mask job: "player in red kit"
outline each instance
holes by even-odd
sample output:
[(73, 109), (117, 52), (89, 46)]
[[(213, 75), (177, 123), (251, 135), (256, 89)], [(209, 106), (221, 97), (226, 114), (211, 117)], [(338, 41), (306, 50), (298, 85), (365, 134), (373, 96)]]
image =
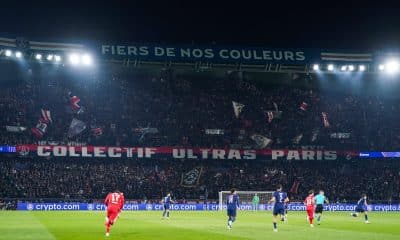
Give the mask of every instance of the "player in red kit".
[(105, 226), (106, 226), (106, 236), (109, 236), (110, 232), (110, 228), (114, 223), (120, 212), (123, 206), (124, 202), (124, 197), (122, 193), (116, 190), (115, 192), (111, 193), (108, 194), (104, 202), (107, 208), (107, 214)]
[(306, 209), (309, 222), (311, 227), (314, 227), (313, 223), (314, 215), (315, 200), (314, 195), (314, 191), (310, 189), (309, 194), (305, 200), (304, 201), (305, 206), (306, 204)]

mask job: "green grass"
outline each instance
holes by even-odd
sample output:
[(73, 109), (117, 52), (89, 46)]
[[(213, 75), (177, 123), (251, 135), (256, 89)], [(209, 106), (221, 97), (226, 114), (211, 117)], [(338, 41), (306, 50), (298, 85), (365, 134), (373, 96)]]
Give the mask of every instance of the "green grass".
[[(203, 239), (209, 240), (218, 239), (250, 239), (311, 240), (315, 239), (324, 240), (347, 240), (351, 239), (376, 240), (383, 240), (400, 239), (400, 213), (382, 213), (374, 212), (369, 214), (371, 225), (364, 224), (363, 217), (352, 218), (348, 212), (324, 213), (322, 224), (311, 229), (306, 221), (304, 212), (290, 212), (288, 224), (279, 224), (279, 233), (272, 233), (271, 212), (239, 212), (238, 219), (231, 231), (226, 228), (226, 218), (224, 212), (171, 212), (171, 220), (160, 220), (161, 212), (143, 211), (141, 212), (123, 212), (120, 218), (111, 229), (111, 236), (107, 239), (136, 239), (196, 240)], [(21, 239), (44, 240), (52, 239), (77, 240), (106, 239), (104, 235), (104, 212), (84, 212), (80, 211), (72, 212), (34, 212), (2, 211), (0, 215), (0, 239), (10, 239), (17, 240)]]

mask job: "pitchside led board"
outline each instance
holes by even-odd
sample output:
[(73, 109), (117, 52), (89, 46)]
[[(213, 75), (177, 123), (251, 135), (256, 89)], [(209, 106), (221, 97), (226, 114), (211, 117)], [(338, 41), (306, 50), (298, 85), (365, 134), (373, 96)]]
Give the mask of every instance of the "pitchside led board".
[[(19, 202), (17, 206), (17, 210), (24, 211), (100, 211), (104, 211), (106, 208), (104, 204), (96, 203), (91, 204), (89, 203), (25, 203)], [(171, 207), (172, 210), (181, 211), (217, 211), (226, 209), (225, 205), (220, 209), (220, 204), (173, 204)], [(126, 211), (163, 211), (163, 205), (159, 204), (125, 204), (123, 210)], [(342, 204), (327, 204), (323, 207), (325, 211), (354, 211), (356, 206), (353, 204)], [(387, 211), (396, 212), (400, 211), (400, 205), (380, 204), (373, 204), (369, 206), (371, 211), (381, 211), (379, 212)], [(304, 204), (298, 203), (288, 204), (288, 211), (305, 211), (305, 207)], [(267, 210), (271, 211), (274, 205), (260, 204), (259, 207), (260, 210)], [(240, 209), (243, 210), (252, 210), (253, 208), (252, 204), (241, 204)]]

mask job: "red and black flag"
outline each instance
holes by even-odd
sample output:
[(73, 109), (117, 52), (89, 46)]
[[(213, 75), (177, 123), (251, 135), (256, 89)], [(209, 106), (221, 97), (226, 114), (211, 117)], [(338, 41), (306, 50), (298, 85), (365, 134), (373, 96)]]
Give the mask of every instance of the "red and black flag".
[(300, 107), (300, 111), (301, 110), (305, 112), (307, 111), (308, 105), (307, 103), (303, 101), (300, 105), (299, 109)]
[(41, 109), (41, 114), (39, 119), (38, 122), (35, 127), (31, 128), (31, 131), (33, 135), (35, 135), (36, 138), (42, 138), (45, 134), (47, 131), (48, 125), (52, 122), (51, 113), (50, 111), (45, 109)]
[(90, 130), (92, 135), (95, 136), (99, 136), (103, 135), (103, 128), (98, 126), (91, 126), (91, 130)]
[(78, 114), (83, 113), (84, 108), (82, 107), (81, 103), (81, 99), (77, 96), (72, 94), (72, 92), (70, 92), (68, 93), (69, 101), (69, 105), (72, 110), (73, 113), (77, 113)]

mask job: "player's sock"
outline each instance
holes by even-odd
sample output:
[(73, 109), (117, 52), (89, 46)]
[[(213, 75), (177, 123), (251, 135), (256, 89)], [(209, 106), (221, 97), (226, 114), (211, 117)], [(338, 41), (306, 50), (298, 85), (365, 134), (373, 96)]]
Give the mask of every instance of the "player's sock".
[(169, 218), (170, 214), (170, 212), (167, 212), (167, 218)]
[(111, 223), (107, 222), (106, 227), (106, 233), (109, 233), (110, 231), (110, 224)]
[(365, 221), (368, 221), (368, 216), (369, 215), (365, 214)]
[(277, 223), (275, 221), (273, 224), (274, 229), (277, 229)]
[(355, 213), (352, 214), (353, 217), (357, 217), (357, 214)]
[(321, 215), (318, 215), (317, 220), (319, 224), (321, 220)]
[(162, 216), (165, 217), (166, 213), (165, 209)]

